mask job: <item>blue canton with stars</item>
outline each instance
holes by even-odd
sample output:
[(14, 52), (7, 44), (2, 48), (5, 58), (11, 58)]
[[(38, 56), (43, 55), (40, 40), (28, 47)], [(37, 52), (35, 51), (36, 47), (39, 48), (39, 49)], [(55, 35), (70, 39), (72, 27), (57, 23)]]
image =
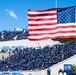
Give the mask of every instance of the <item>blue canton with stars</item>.
[(74, 5), (73, 7), (63, 8), (58, 8), (57, 13), (57, 20), (58, 24), (61, 23), (75, 23), (75, 19), (76, 11), (76, 7)]

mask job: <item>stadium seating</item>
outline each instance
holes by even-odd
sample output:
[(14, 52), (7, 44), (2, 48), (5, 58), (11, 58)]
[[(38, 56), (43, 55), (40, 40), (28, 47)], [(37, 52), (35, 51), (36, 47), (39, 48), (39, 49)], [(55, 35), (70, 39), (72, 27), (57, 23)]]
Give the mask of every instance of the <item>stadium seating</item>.
[(28, 48), (24, 48), (20, 49), (22, 48), (17, 49), (17, 48), (13, 51), (12, 51), (14, 54), (6, 58), (4, 61), (0, 60), (0, 71), (9, 71), (7, 70), (13, 71), (28, 70), (43, 70), (53, 65), (58, 63), (59, 62), (60, 62), (74, 55), (75, 53), (76, 55), (76, 41), (70, 41), (72, 42), (67, 42), (63, 44), (59, 45), (55, 45), (52, 47), (48, 46), (41, 48), (35, 49), (37, 48), (30, 48), (26, 47)]
[(14, 31), (1, 31), (0, 34), (0, 41), (4, 41), (17, 40), (27, 39), (28, 35), (28, 31), (25, 29), (21, 30), (23, 31), (18, 31), (14, 29)]

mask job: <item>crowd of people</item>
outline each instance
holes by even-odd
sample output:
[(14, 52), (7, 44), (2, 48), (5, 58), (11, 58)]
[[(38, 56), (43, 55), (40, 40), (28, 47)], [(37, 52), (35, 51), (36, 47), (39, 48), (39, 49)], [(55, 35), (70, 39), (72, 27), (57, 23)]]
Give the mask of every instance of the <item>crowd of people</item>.
[(0, 41), (4, 41), (17, 40), (27, 39), (28, 35), (28, 31), (26, 29), (20, 30), (13, 29), (15, 30), (11, 31), (10, 30), (8, 31), (1, 31), (0, 34)]
[(62, 61), (74, 55), (75, 53), (76, 55), (76, 42), (74, 39), (74, 41), (63, 43), (65, 44), (62, 44), (58, 45), (60, 44), (56, 45), (52, 46), (53, 47), (48, 46), (41, 48), (32, 48), (34, 47), (28, 48), (29, 47), (22, 49), (17, 49), (17, 48), (13, 51), (13, 55), (11, 55), (4, 60), (0, 60), (0, 71), (9, 71), (7, 70), (13, 71), (28, 70), (43, 70), (55, 64), (57, 64), (57, 63)]

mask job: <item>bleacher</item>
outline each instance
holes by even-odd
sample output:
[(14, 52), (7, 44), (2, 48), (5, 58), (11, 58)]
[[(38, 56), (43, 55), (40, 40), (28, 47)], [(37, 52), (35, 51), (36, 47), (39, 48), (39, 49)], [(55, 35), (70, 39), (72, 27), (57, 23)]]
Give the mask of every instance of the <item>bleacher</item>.
[(55, 45), (52, 47), (48, 46), (41, 48), (35, 49), (37, 48), (28, 48), (28, 47), (23, 49), (17, 48), (11, 52), (15, 54), (8, 57), (3, 61), (1, 59), (0, 64), (0, 71), (8, 71), (8, 70), (12, 71), (27, 70), (43, 70), (55, 64), (57, 64), (57, 63), (62, 61), (76, 54), (76, 41), (71, 41), (73, 42), (69, 42), (59, 45)]
[[(63, 43), (61, 42), (61, 44), (56, 44), (52, 46), (48, 45), (43, 47), (39, 46), (41, 45), (39, 44), (38, 43), (39, 47), (28, 47), (24, 45), (20, 46), (15, 46), (14, 44), (12, 45), (12, 42), (14, 43), (17, 41), (14, 42), (14, 40), (25, 40), (27, 39), (29, 34), (28, 35), (28, 30), (24, 29), (19, 31), (18, 29), (18, 32), (15, 28), (14, 31), (1, 31), (0, 34), (0, 42), (4, 42), (7, 41), (5, 42), (12, 41), (10, 45), (4, 45), (4, 47), (2, 43), (2, 46), (0, 43), (0, 71), (25, 71), (29, 70), (29, 71), (33, 70), (31, 71), (36, 70), (45, 70), (49, 67), (53, 66), (75, 55), (76, 53), (76, 40), (70, 41), (72, 42), (67, 42)], [(55, 41), (60, 41), (59, 39), (52, 39)]]
[(15, 29), (12, 31), (1, 31), (0, 34), (0, 41), (4, 41), (17, 40), (27, 39), (28, 35), (28, 31), (25, 29), (24, 29), (21, 31)]

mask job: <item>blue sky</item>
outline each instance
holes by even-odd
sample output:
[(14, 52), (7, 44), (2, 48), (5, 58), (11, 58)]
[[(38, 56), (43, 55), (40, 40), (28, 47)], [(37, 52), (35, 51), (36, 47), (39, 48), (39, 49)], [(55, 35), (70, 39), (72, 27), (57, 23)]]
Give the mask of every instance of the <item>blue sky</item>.
[[(51, 8), (55, 8), (57, 6), (55, 4), (56, 0), (0, 0), (0, 31), (5, 30), (10, 30), (8, 29), (13, 30), (15, 28), (22, 28), (20, 29), (26, 28), (24, 29), (28, 28), (28, 15), (27, 17), (28, 13), (28, 9), (36, 10), (43, 9)], [(72, 6), (76, 5), (76, 0), (58, 0), (58, 6), (59, 8)]]

